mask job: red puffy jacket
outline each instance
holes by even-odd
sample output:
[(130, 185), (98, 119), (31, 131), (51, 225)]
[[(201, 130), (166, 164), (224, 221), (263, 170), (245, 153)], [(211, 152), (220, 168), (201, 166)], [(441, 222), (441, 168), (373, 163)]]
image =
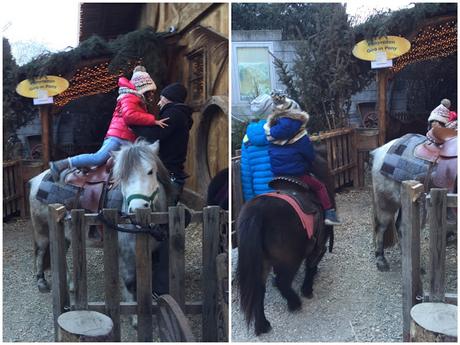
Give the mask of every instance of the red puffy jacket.
[[(155, 116), (147, 112), (147, 111), (144, 101), (136, 95), (127, 93), (118, 100), (106, 136), (107, 137), (113, 136), (122, 139), (134, 142), (137, 137), (128, 126), (132, 125), (151, 126), (156, 123)], [(136, 90), (136, 88), (128, 79), (121, 77), (118, 82), (119, 87), (125, 87)]]

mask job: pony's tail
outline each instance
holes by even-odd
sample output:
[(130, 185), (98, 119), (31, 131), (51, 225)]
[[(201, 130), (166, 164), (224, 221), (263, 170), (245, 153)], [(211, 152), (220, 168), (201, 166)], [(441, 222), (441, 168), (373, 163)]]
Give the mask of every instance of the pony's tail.
[(248, 207), (244, 207), (240, 213), (237, 226), (238, 232), (238, 260), (236, 278), (238, 284), (241, 308), (245, 316), (248, 328), (253, 318), (255, 318), (256, 308), (260, 300), (264, 297), (265, 289), (265, 281), (263, 281), (264, 267), (264, 261), (262, 243), (262, 228), (263, 224), (261, 211), (254, 212), (254, 208)]

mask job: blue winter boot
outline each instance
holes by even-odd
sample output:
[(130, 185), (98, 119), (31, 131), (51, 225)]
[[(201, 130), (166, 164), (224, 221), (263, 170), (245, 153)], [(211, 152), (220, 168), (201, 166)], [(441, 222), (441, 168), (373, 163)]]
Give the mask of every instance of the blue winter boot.
[(335, 209), (327, 209), (329, 210), (325, 210), (325, 222), (323, 222), (327, 225), (341, 225), (341, 223), (337, 216)]

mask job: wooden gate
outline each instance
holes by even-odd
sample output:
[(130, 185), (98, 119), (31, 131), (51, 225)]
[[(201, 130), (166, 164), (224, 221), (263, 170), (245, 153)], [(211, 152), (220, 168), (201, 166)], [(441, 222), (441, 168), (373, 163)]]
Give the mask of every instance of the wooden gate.
[(3, 217), (4, 219), (14, 215), (19, 215), (23, 216), (25, 208), (24, 194), (24, 190), (22, 181), (21, 166), (21, 160), (13, 160), (15, 161), (3, 162)]
[(334, 179), (334, 185), (336, 189), (340, 188), (346, 185), (357, 185), (358, 176), (357, 167), (357, 155), (354, 132), (353, 128), (342, 128), (322, 133), (316, 136), (311, 136), (310, 138), (312, 142), (319, 143), (324, 143), (326, 147), (327, 159), (330, 171)]
[(457, 207), (457, 194), (448, 194), (446, 189), (432, 188), (426, 199), (430, 231), (430, 256), (429, 261), (430, 291), (424, 293), (420, 273), (420, 232), (421, 228), (420, 219), (423, 206), (423, 185), (417, 181), (403, 181), (401, 189), (402, 218), (401, 227), (402, 238), (401, 240), (402, 266), (403, 330), (403, 341), (410, 341), (410, 336), (411, 310), (414, 305), (423, 301), (428, 302), (444, 302), (457, 304), (457, 293), (445, 293), (445, 286), (446, 235), (448, 231), (456, 231), (457, 224), (448, 223), (446, 215), (448, 207)]
[[(67, 289), (64, 228), (65, 207), (58, 204), (49, 205), (49, 214), (53, 299), (53, 308), (56, 341), (58, 332), (57, 318), (65, 311), (86, 309), (104, 313), (112, 319), (114, 324), (112, 341), (120, 341), (120, 314), (138, 314), (138, 341), (152, 341), (153, 333), (152, 314), (158, 311), (158, 304), (152, 300), (151, 277), (151, 259), (150, 255), (151, 235), (139, 232), (136, 237), (137, 302), (120, 302), (120, 295), (118, 257), (118, 233), (104, 225), (104, 277), (105, 301), (94, 302), (88, 301), (87, 287), (86, 248), (85, 240), (88, 226), (102, 224), (95, 214), (85, 214), (83, 210), (71, 210), (71, 219), (73, 275), (75, 284), (75, 303), (71, 305)], [(202, 341), (218, 341), (218, 286), (216, 258), (219, 253), (220, 233), (228, 222), (228, 213), (215, 206), (205, 207), (203, 211), (193, 213), (191, 223), (203, 223), (203, 251), (202, 268), (203, 300), (199, 302), (187, 302), (185, 298), (185, 214), (183, 206), (169, 207), (169, 212), (153, 213), (148, 209), (138, 209), (135, 214), (136, 220), (140, 225), (157, 224), (169, 224), (169, 280), (170, 294), (186, 314), (202, 314)], [(105, 218), (112, 223), (119, 223), (118, 211), (113, 209), (105, 209), (103, 213)]]

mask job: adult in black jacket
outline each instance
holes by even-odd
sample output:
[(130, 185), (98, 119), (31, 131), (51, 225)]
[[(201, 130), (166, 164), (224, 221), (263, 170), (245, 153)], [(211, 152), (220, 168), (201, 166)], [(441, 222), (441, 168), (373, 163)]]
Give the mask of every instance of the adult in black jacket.
[[(184, 164), (186, 159), (189, 136), (189, 131), (193, 125), (192, 114), (192, 109), (184, 103), (187, 95), (187, 90), (181, 83), (174, 83), (169, 85), (162, 90), (158, 104), (160, 108), (159, 118), (164, 119), (168, 118), (167, 127), (158, 130), (157, 126), (131, 126), (131, 128), (137, 136), (141, 136), (152, 143), (158, 139), (160, 142), (160, 158), (165, 166), (170, 171), (170, 176), (176, 190), (172, 203), (177, 204), (185, 182), (187, 175), (184, 170)], [(154, 252), (152, 286), (153, 292), (159, 295), (169, 293), (169, 246), (168, 241), (163, 241), (158, 250)]]
[(179, 191), (176, 202), (177, 202), (181, 192), (187, 176), (184, 170), (184, 164), (186, 159), (189, 136), (189, 131), (193, 125), (192, 114), (192, 109), (184, 103), (187, 93), (185, 87), (179, 83), (174, 83), (169, 85), (162, 90), (159, 103), (160, 109), (159, 118), (162, 119), (168, 118), (166, 127), (159, 130), (153, 126), (130, 126), (137, 136), (141, 136), (150, 142), (160, 140), (160, 158), (165, 166), (169, 171), (172, 179)]

